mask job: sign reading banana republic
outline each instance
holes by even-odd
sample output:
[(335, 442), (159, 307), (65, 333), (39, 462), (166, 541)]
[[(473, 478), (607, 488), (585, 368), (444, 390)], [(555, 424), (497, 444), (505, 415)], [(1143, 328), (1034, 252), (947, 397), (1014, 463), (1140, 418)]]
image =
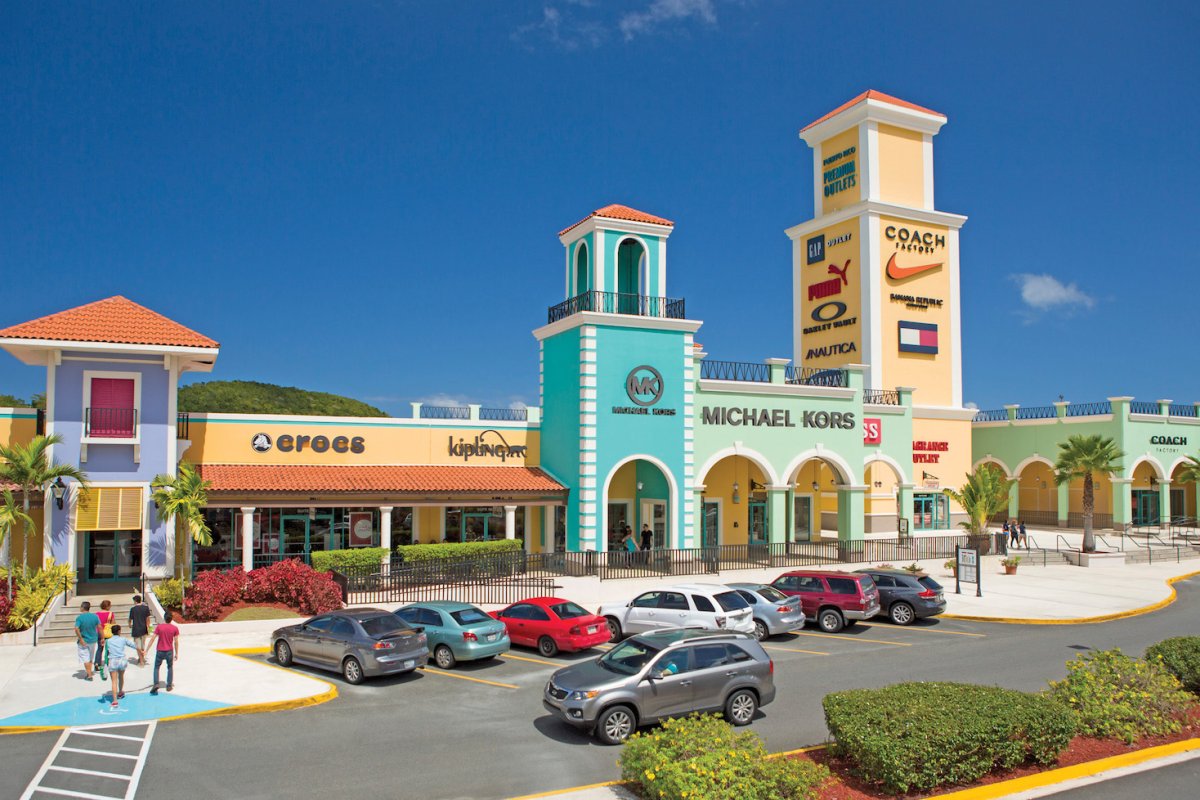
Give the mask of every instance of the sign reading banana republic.
[[(752, 426), (763, 427), (798, 427), (791, 417), (791, 410), (716, 406), (703, 406), (701, 420), (704, 425)], [(855, 414), (850, 412), (803, 411), (800, 418), (801, 426), (805, 428), (832, 429), (853, 429), (855, 425)]]
[(616, 414), (670, 416), (676, 415), (676, 409), (655, 407), (661, 400), (665, 390), (665, 383), (660, 372), (650, 365), (639, 365), (629, 372), (625, 380), (625, 391), (634, 406), (612, 406), (612, 413)]
[(472, 442), (466, 442), (461, 436), (456, 443), (453, 436), (449, 436), (448, 454), (453, 457), (460, 458), (464, 461), (486, 457), (494, 457), (503, 462), (510, 458), (525, 458), (527, 446), (523, 445), (510, 445), (498, 431), (489, 429), (474, 437)]
[(322, 435), (313, 436), (303, 435), (280, 435), (273, 444), (270, 436), (265, 433), (256, 433), (251, 440), (251, 447), (255, 452), (262, 453), (270, 451), (273, 446), (281, 452), (303, 452), (306, 448), (317, 453), (327, 452), (360, 454), (365, 452), (365, 438), (360, 436), (351, 437), (340, 435), (329, 437)]

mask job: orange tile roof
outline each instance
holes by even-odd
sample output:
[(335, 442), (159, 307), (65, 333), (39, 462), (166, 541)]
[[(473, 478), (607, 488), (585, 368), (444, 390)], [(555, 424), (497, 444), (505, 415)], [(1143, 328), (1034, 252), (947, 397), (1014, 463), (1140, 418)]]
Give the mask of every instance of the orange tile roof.
[(928, 114), (945, 118), (944, 114), (900, 99), (875, 90), (868, 90), (802, 128), (801, 132), (806, 131), (819, 124), (866, 100), (873, 100), (890, 104)]
[(366, 466), (284, 465), (244, 465), (204, 464), (198, 468), (202, 478), (212, 483), (209, 492), (261, 492), (266, 493), (315, 492), (370, 493), (437, 492), (496, 492), (529, 493), (566, 492), (566, 488), (537, 468), (518, 466), (490, 466), (486, 467), (405, 465)]
[(584, 218), (559, 232), (559, 237), (592, 218), (599, 217), (667, 226), (674, 226), (673, 222), (664, 218), (653, 215), (619, 204), (611, 204), (594, 211)]
[(75, 342), (98, 342), (143, 345), (218, 348), (217, 342), (205, 336), (121, 296), (115, 296), (1, 329), (0, 338), (32, 339)]

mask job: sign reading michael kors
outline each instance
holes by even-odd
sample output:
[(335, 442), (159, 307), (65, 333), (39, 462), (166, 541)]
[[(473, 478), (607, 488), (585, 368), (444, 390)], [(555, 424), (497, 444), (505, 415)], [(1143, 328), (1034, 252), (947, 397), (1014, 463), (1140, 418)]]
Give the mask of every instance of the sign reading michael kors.
[[(703, 425), (755, 426), (760, 427), (796, 427), (789, 410), (715, 406), (703, 406), (701, 420)], [(851, 412), (804, 411), (801, 415), (801, 426), (807, 428), (830, 429), (853, 429), (855, 425), (855, 415)]]
[(676, 416), (676, 409), (655, 407), (662, 398), (665, 390), (665, 383), (660, 372), (652, 366), (641, 365), (632, 369), (625, 378), (626, 394), (634, 405), (630, 406), (612, 406), (612, 413), (617, 414), (665, 416)]

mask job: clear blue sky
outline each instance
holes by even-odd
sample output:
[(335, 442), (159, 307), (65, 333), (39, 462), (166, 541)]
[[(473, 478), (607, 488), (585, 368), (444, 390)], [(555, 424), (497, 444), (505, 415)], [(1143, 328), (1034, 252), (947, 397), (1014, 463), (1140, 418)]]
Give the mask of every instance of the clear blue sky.
[[(737, 361), (791, 356), (790, 251), (783, 229), (812, 217), (811, 156), (797, 129), (869, 87), (945, 112), (950, 120), (935, 139), (937, 206), (970, 217), (962, 235), (965, 400), (987, 407), (1134, 394), (1143, 399), (1200, 400), (1195, 337), (1199, 285), (1197, 252), (1200, 7), (1193, 3), (846, 3), (773, 0), (549, 0), (526, 2), (52, 3), (5, 3), (0, 11), (0, 326), (120, 293), (220, 340), (223, 350), (212, 378), (258, 380), (346, 394), (406, 415), (409, 400), (536, 404), (538, 351), (530, 332), (563, 296), (563, 254), (555, 233), (599, 206), (618, 202), (673, 219), (669, 295), (685, 298), (710, 357)], [(44, 372), (0, 357), (0, 392), (25, 396), (44, 387)]]

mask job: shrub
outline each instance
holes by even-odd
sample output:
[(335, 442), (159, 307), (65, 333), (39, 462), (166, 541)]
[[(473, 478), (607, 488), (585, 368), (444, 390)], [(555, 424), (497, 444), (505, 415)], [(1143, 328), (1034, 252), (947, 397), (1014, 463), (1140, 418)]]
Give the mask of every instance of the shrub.
[(371, 569), (378, 571), (381, 566), (383, 557), (387, 554), (387, 549), (381, 548), (360, 548), (324, 551), (315, 551), (310, 554), (313, 568), (320, 572), (356, 570)]
[(35, 572), (26, 572), (14, 571), (14, 595), (11, 605), (7, 603), (6, 586), (4, 590), (5, 598), (4, 628), (10, 631), (26, 630), (32, 626), (51, 598), (62, 592), (66, 583), (74, 575), (71, 567), (66, 564), (54, 564), (51, 560), (47, 560), (42, 569)]
[(6, 583), (0, 591), (0, 634), (9, 631), (8, 623), (9, 615), (11, 608), (11, 604), (8, 598)]
[(1081, 655), (1067, 663), (1068, 677), (1062, 681), (1051, 682), (1049, 693), (1076, 713), (1079, 733), (1100, 738), (1116, 738), (1131, 744), (1141, 736), (1173, 734), (1181, 729), (1180, 715), (1196, 701), (1182, 687), (1178, 679), (1158, 662), (1131, 658), (1114, 649)]
[(830, 775), (826, 767), (806, 761), (787, 758), (769, 758), (762, 740), (752, 732), (739, 732), (719, 717), (711, 715), (695, 715), (666, 721), (656, 730), (634, 734), (626, 744), (620, 759), (623, 779), (640, 784), (643, 796), (664, 800), (725, 800), (733, 796), (742, 800), (811, 799)]
[(1200, 635), (1170, 638), (1151, 646), (1146, 650), (1145, 657), (1147, 661), (1158, 660), (1162, 666), (1177, 678), (1185, 689), (1194, 694), (1200, 694)]
[(340, 591), (328, 573), (320, 572), (297, 560), (288, 559), (251, 572), (245, 591), (245, 599), (250, 602), (278, 602), (299, 610), (303, 614), (314, 614), (341, 608), (342, 598)]
[[(183, 604), (184, 586), (180, 578), (172, 578), (163, 581), (153, 588), (153, 592), (164, 609), (172, 608), (181, 609)], [(192, 585), (188, 582), (187, 588), (190, 593)]]
[(1049, 765), (1066, 748), (1076, 732), (1073, 714), (1051, 698), (994, 687), (952, 683), (903, 683), (879, 689), (855, 690), (828, 694), (823, 701), (827, 726), (836, 741), (834, 753), (850, 758), (859, 774), (895, 793), (926, 791), (945, 785), (972, 782), (998, 768), (1013, 768), (1030, 760)]
[(184, 600), (183, 609), (186, 618), (196, 621), (208, 621), (216, 619), (224, 607), (242, 599), (248, 576), (240, 566), (229, 570), (209, 570), (200, 573), (192, 583), (191, 591)]
[(474, 557), (483, 557), (505, 553), (523, 552), (524, 548), (523, 539), (502, 539), (486, 541), (461, 543), (442, 543), (396, 546), (395, 553), (410, 562)]

